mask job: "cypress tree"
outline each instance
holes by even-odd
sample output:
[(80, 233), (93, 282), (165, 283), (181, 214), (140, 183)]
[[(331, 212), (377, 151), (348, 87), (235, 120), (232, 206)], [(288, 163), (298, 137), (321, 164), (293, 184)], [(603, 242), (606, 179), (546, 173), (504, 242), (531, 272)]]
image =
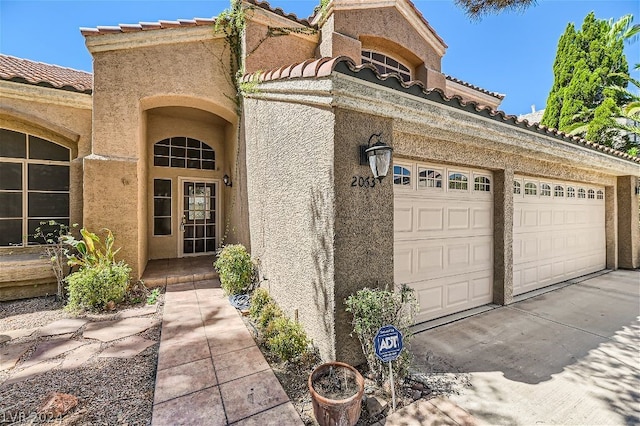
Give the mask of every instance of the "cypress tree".
[(580, 128), (589, 140), (610, 146), (615, 146), (618, 140), (616, 132), (604, 129), (604, 123), (611, 124), (614, 115), (605, 118), (606, 114), (617, 114), (628, 100), (617, 92), (607, 89), (611, 85), (626, 87), (626, 82), (623, 76), (628, 74), (628, 64), (623, 51), (623, 39), (613, 39), (609, 36), (612, 26), (611, 22), (596, 19), (592, 11), (585, 18), (581, 28), (576, 31), (573, 24), (568, 24), (564, 33), (560, 38), (553, 68), (554, 82), (548, 97), (545, 112), (540, 124), (567, 132)]

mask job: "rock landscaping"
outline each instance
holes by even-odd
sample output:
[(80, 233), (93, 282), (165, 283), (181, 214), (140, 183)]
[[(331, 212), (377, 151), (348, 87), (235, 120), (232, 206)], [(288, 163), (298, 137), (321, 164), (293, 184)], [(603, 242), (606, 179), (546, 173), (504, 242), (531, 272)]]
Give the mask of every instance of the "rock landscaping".
[(101, 314), (87, 313), (74, 315), (63, 310), (63, 304), (50, 297), (46, 297), (8, 302), (0, 302), (0, 424), (33, 424), (44, 423), (64, 425), (111, 424), (150, 424), (152, 409), (164, 295), (160, 295), (156, 304), (132, 306)]

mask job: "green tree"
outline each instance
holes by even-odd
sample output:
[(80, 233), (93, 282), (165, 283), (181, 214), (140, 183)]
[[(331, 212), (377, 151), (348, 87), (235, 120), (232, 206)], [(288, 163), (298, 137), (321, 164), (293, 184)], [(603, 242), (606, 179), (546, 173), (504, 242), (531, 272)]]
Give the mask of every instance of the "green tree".
[(504, 10), (523, 10), (532, 5), (536, 5), (536, 0), (455, 0), (455, 2), (458, 6), (463, 8), (467, 14), (472, 18), (479, 18), (484, 15), (492, 13), (498, 13)]
[(615, 22), (596, 19), (593, 12), (585, 17), (582, 27), (577, 31), (571, 22), (559, 40), (557, 52), (553, 68), (554, 74), (554, 82), (547, 100), (547, 105), (541, 124), (567, 132), (583, 134), (590, 140), (609, 146), (620, 148), (625, 140), (616, 129), (614, 117), (619, 116), (624, 105), (631, 100), (625, 90), (611, 90), (612, 86), (626, 88), (629, 77), (628, 64), (623, 50), (627, 24), (633, 19), (630, 14)]

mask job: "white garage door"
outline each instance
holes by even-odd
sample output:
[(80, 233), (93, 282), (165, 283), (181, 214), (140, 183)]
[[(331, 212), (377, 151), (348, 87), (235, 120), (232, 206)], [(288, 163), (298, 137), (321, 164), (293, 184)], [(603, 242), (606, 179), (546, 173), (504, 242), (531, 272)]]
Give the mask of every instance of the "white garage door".
[(491, 172), (454, 167), (408, 162), (395, 162), (394, 167), (394, 275), (396, 284), (407, 284), (415, 289), (421, 309), (415, 322), (422, 322), (486, 304), (492, 302), (493, 248), (493, 184)]
[(605, 216), (604, 188), (586, 184), (561, 182), (517, 176), (514, 182), (514, 216), (513, 249), (514, 265), (513, 269), (514, 295), (520, 294), (603, 269), (606, 264)]

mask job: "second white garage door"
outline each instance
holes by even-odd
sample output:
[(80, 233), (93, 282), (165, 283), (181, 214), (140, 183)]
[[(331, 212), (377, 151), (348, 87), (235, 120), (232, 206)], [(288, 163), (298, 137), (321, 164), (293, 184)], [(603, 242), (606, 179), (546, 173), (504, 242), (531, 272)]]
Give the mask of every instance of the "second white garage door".
[(394, 276), (396, 284), (407, 284), (415, 289), (421, 309), (415, 322), (422, 322), (483, 305), (492, 302), (493, 261), (493, 184), (491, 172), (487, 171), (411, 162), (397, 162), (394, 166)]
[(586, 274), (604, 269), (606, 261), (605, 216), (604, 188), (586, 184), (563, 182), (516, 176), (514, 183), (513, 272), (514, 295), (520, 294)]

